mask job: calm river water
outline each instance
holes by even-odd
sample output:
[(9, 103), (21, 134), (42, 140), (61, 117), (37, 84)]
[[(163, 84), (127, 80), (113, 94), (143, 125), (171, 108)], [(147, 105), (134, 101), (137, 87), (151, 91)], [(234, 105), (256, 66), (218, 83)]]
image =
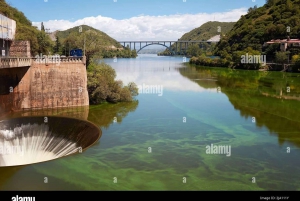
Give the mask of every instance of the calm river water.
[[(126, 84), (132, 81), (141, 86), (141, 92), (133, 103), (106, 104), (81, 108), (50, 111), (51, 115), (72, 116), (89, 120), (101, 128), (102, 136), (98, 142), (83, 153), (61, 158), (47, 162), (25, 166), (0, 168), (0, 190), (7, 190), (300, 190), (300, 74), (231, 70), (219, 68), (198, 68), (183, 63), (182, 57), (159, 57), (155, 55), (141, 55), (134, 59), (104, 59), (117, 71), (117, 78)], [(15, 113), (13, 116), (26, 116), (38, 113)], [(44, 183), (46, 177), (49, 183)]]

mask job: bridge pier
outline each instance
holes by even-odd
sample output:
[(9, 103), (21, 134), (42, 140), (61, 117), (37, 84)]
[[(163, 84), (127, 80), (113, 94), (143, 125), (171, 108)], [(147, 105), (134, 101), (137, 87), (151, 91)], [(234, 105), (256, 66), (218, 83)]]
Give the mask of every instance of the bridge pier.
[(181, 56), (182, 50), (182, 43), (180, 41), (180, 52), (179, 50), (180, 54)]

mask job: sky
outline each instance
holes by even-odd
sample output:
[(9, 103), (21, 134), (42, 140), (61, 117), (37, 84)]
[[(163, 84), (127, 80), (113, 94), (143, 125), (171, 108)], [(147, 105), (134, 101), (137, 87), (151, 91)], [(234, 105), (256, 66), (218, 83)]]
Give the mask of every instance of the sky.
[(177, 40), (184, 34), (200, 26), (204, 23), (210, 21), (235, 22), (243, 15), (247, 13), (248, 8), (256, 5), (259, 7), (264, 5), (265, 0), (5, 0), (12, 6), (23, 12), (28, 19), (39, 29), (42, 21), (46, 29), (50, 31), (63, 30), (84, 24), (91, 26), (104, 32), (118, 41), (139, 40)]

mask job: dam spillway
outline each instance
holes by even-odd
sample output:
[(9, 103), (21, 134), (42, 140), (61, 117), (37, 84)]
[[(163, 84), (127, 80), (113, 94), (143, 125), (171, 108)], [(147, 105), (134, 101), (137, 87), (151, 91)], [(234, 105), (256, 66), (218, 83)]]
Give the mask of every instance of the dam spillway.
[(95, 125), (87, 121), (72, 118), (60, 117), (55, 116), (51, 117), (35, 116), (37, 117), (26, 117), (14, 118), (0, 121), (0, 167), (25, 165), (43, 162), (52, 160), (73, 154), (82, 152), (99, 140), (102, 133), (100, 129)]

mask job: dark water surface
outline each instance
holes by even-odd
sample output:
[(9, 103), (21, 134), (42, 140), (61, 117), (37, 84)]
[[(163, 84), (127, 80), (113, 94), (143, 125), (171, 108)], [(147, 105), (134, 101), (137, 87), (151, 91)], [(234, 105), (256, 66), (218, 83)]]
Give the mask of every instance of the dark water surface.
[[(0, 167), (0, 190), (7, 190), (300, 190), (300, 74), (231, 70), (219, 68), (198, 68), (184, 64), (181, 57), (158, 57), (154, 55), (141, 55), (135, 59), (118, 59), (115, 63), (113, 59), (104, 60), (117, 71), (117, 78), (126, 84), (131, 81), (143, 87), (144, 91), (136, 97), (137, 101), (131, 103), (105, 104), (96, 106), (16, 113), (10, 117), (38, 115), (51, 115), (75, 117), (81, 119), (87, 119), (101, 128), (102, 136), (96, 144), (82, 153), (42, 163), (18, 167)], [(227, 146), (229, 152), (207, 153), (207, 147), (215, 146)], [(147, 86), (159, 89), (147, 93)], [(46, 177), (49, 183), (44, 183)]]

